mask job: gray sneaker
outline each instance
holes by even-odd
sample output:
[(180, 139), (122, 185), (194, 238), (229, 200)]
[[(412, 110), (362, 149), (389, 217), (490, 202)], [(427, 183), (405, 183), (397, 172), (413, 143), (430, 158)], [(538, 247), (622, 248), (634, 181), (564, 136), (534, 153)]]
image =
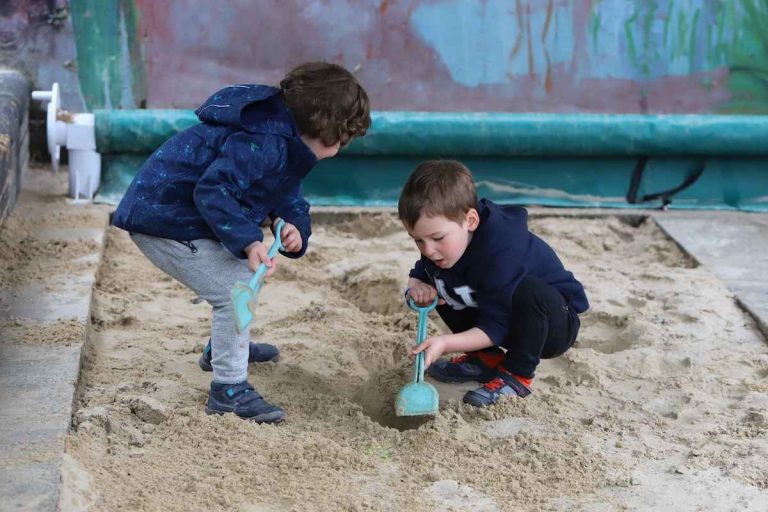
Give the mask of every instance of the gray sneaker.
[(500, 370), (497, 377), (489, 381), (482, 386), (467, 392), (463, 398), (464, 402), (474, 406), (481, 407), (493, 405), (503, 396), (517, 396), (522, 398), (530, 394), (531, 390), (513, 376)]

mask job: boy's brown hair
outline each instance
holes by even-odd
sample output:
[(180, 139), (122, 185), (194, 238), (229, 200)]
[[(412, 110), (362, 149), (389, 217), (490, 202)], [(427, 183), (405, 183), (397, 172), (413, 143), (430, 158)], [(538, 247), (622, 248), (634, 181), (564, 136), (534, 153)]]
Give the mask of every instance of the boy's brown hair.
[(318, 139), (327, 146), (332, 146), (338, 142), (345, 144), (353, 137), (364, 135), (371, 124), (369, 102), (367, 94), (354, 75), (341, 66), (324, 62), (309, 62), (294, 68), (280, 82), (283, 98), (293, 114), (301, 134)]
[(406, 182), (401, 193), (398, 205), (398, 214), (400, 219), (409, 229), (413, 228), (422, 215), (434, 216), (442, 215), (450, 220), (461, 223), (464, 219), (465, 214), (472, 208), (477, 208), (477, 194), (474, 180), (468, 168), (456, 160), (430, 160), (422, 163), (415, 169)]

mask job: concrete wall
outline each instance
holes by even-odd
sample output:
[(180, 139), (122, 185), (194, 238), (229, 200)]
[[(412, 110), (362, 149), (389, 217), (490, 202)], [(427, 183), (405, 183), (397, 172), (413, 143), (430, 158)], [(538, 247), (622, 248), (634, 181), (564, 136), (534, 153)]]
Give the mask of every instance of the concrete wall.
[(6, 0), (0, 9), (0, 57), (26, 69), (40, 88), (58, 79), (65, 91), (64, 106), (73, 109), (156, 107), (193, 108), (221, 85), (240, 82), (277, 82), (286, 69), (306, 60), (326, 59), (355, 70), (370, 93), (376, 110), (595, 112), (630, 113), (768, 113), (768, 0), (216, 0)]

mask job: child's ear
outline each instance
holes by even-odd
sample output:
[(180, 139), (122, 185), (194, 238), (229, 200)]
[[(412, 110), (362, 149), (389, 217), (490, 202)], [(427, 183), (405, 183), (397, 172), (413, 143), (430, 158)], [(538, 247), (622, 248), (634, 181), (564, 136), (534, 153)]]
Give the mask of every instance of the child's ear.
[(468, 230), (471, 232), (475, 231), (478, 228), (480, 220), (479, 218), (479, 214), (476, 209), (470, 208), (466, 214), (465, 218), (467, 223)]

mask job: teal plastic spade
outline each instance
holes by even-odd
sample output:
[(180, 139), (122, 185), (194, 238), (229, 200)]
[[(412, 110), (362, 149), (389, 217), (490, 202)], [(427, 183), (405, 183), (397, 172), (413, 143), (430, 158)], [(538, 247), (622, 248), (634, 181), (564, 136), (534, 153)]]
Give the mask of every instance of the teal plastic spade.
[[(240, 333), (247, 329), (253, 319), (257, 298), (267, 270), (267, 266), (261, 262), (249, 283), (236, 282), (231, 291), (231, 297), (235, 311), (236, 325), (237, 331)], [(284, 221), (280, 220), (277, 225), (275, 231), (275, 241), (267, 252), (270, 259), (274, 257), (278, 250), (283, 248), (281, 241), (281, 232), (284, 225)]]
[[(439, 407), (439, 395), (435, 387), (424, 381), (424, 352), (419, 352), (416, 357), (414, 368), (414, 380), (402, 388), (396, 397), (395, 408), (397, 416), (410, 416), (433, 415), (437, 414)], [(416, 344), (420, 345), (426, 338), (428, 313), (435, 308), (438, 302), (438, 297), (429, 305), (420, 308), (409, 297), (408, 306), (419, 313)]]

